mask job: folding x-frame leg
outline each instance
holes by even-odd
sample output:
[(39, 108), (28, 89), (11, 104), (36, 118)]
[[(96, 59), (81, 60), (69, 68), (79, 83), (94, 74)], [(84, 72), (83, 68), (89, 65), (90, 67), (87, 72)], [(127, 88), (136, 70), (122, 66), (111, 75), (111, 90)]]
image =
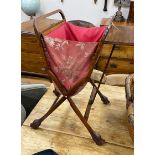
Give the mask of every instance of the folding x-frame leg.
[(108, 104), (110, 103), (107, 97), (102, 94), (99, 90), (101, 83), (103, 79), (105, 73), (107, 69), (112, 55), (115, 47), (115, 45), (113, 45), (113, 46), (110, 53), (109, 57), (107, 61), (103, 72), (100, 80), (98, 86), (96, 86), (94, 82), (90, 79), (90, 83), (94, 86), (93, 87), (90, 97), (87, 107), (85, 113), (84, 117), (87, 121), (89, 116), (89, 115), (91, 108), (92, 104), (93, 104), (97, 94), (98, 93), (100, 97), (104, 104)]
[(92, 84), (93, 88), (93, 89), (90, 96), (89, 102), (88, 102), (86, 110), (84, 116), (84, 117), (87, 121), (90, 113), (90, 111), (92, 106), (94, 101), (93, 102), (93, 98), (92, 98), (96, 92), (98, 93), (100, 97), (104, 104), (109, 104), (110, 102), (107, 97), (102, 94), (97, 87), (94, 82), (90, 79), (90, 83)]
[(107, 61), (104, 69), (102, 73), (102, 75), (100, 79), (99, 83), (97, 87), (94, 86), (92, 91), (91, 94), (89, 102), (91, 102), (91, 104), (93, 104), (96, 97), (97, 93), (100, 95), (102, 95), (98, 92), (100, 92), (99, 89), (102, 82), (104, 76), (108, 67), (111, 57), (115, 48), (115, 43), (112, 47), (110, 54)]
[(91, 79), (90, 81), (93, 86), (93, 89), (90, 98), (90, 102), (89, 100), (88, 104), (84, 117), (83, 116), (73, 101), (70, 97), (62, 96), (61, 99), (59, 99), (60, 95), (55, 89), (54, 93), (55, 93), (57, 97), (53, 103), (53, 104), (50, 108), (46, 114), (39, 119), (34, 120), (30, 125), (32, 128), (37, 129), (39, 127), (43, 120), (44, 120), (57, 108), (67, 99), (68, 99), (72, 108), (77, 115), (85, 126), (89, 132), (93, 139), (97, 145), (101, 145), (105, 143), (105, 140), (102, 139), (100, 135), (95, 132), (87, 122), (91, 108), (92, 105), (94, 101), (97, 94), (97, 92), (103, 101), (107, 100), (107, 99), (99, 90), (100, 85), (102, 80), (103, 80), (104, 75), (107, 68), (112, 55), (113, 51), (115, 47), (115, 45), (113, 45), (110, 55), (106, 64), (105, 68), (103, 72), (99, 83), (97, 87)]
[(38, 119), (36, 119), (30, 124), (31, 128), (35, 129), (39, 128), (39, 127), (44, 120), (55, 110), (56, 110), (67, 98), (72, 108), (77, 115), (85, 126), (89, 132), (92, 138), (95, 142), (97, 145), (101, 145), (105, 143), (105, 140), (102, 139), (100, 135), (95, 132), (87, 122), (87, 121), (83, 116), (73, 101), (70, 97), (68, 97), (62, 96), (59, 100), (59, 96), (57, 96), (57, 97), (50, 108), (47, 113), (40, 118)]
[(30, 124), (31, 128), (35, 129), (39, 128), (39, 127), (44, 120), (54, 111), (67, 99), (65, 98), (67, 97), (63, 96), (59, 99), (60, 96), (57, 96), (57, 97), (50, 108), (47, 113), (40, 118), (38, 119), (36, 119)]
[(92, 138), (95, 142), (97, 145), (101, 145), (105, 143), (105, 140), (102, 139), (100, 135), (95, 132), (87, 122), (87, 121), (83, 116), (73, 101), (69, 96), (68, 98), (67, 98), (72, 108), (82, 122), (85, 126), (89, 132)]

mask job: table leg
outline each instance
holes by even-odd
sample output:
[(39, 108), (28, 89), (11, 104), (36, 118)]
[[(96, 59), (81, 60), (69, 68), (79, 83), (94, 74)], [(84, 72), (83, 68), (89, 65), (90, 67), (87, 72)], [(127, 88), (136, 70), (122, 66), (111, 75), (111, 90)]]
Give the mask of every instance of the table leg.
[(89, 101), (90, 104), (94, 104), (93, 103), (96, 97), (98, 91), (97, 90), (98, 89), (99, 90), (101, 84), (104, 77), (104, 73), (105, 74), (109, 64), (111, 58), (114, 50), (115, 48), (115, 43), (112, 47), (110, 54), (104, 69), (100, 80), (98, 85), (97, 88), (96, 90), (96, 88), (96, 87), (93, 87)]

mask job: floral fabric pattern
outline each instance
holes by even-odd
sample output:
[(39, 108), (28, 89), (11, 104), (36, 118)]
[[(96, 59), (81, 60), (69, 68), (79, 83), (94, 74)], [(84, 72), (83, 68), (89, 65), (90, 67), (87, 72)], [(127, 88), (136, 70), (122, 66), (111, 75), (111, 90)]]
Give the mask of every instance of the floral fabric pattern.
[(77, 83), (88, 75), (92, 62), (92, 57), (95, 53), (98, 42), (82, 42), (66, 40), (55, 38), (49, 37), (47, 34), (44, 38), (45, 43), (48, 50), (46, 52), (47, 58), (51, 71), (56, 75), (58, 79), (67, 90), (69, 90)]

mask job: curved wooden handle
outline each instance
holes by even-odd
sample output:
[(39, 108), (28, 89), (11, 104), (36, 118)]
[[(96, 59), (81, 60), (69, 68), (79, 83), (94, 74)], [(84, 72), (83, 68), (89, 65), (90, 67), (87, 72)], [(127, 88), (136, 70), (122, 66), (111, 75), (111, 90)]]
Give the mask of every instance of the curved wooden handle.
[(66, 19), (64, 13), (63, 14), (62, 10), (58, 9), (56, 10), (51, 12), (36, 18), (35, 20), (34, 18), (33, 25), (34, 31), (36, 35), (39, 39), (40, 40), (41, 33), (38, 31), (37, 24), (36, 25), (37, 21), (38, 21), (48, 17), (55, 14), (60, 13), (61, 16), (64, 21), (66, 21)]

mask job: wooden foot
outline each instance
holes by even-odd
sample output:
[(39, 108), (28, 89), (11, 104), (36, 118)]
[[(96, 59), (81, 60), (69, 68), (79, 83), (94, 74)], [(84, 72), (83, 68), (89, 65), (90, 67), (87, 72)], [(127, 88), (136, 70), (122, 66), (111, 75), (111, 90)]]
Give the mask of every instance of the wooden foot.
[(61, 98), (58, 102), (59, 97), (59, 95), (55, 100), (50, 108), (46, 114), (39, 119), (34, 120), (30, 125), (31, 128), (35, 129), (39, 128), (39, 127), (44, 120), (54, 111), (56, 110), (54, 109), (57, 109), (66, 99), (66, 97), (65, 96), (61, 97)]
[(69, 96), (68, 98), (67, 98), (70, 103), (71, 106), (74, 111), (85, 126), (89, 132), (92, 138), (95, 142), (97, 145), (101, 145), (105, 143), (105, 142), (101, 137), (101, 136), (96, 133), (87, 122), (77, 107), (73, 101)]
[(107, 97), (102, 94), (93, 81), (90, 79), (90, 83), (92, 84), (93, 88), (92, 93), (91, 91), (91, 96), (89, 102), (89, 104), (93, 104), (93, 103), (95, 99), (95, 94), (96, 96), (97, 92), (100, 97), (104, 105), (105, 104), (106, 105), (110, 103), (110, 102)]
[(93, 140), (94, 140), (97, 145), (102, 145), (106, 143), (104, 139), (102, 139), (101, 135), (97, 134), (98, 133), (93, 133), (93, 135), (91, 135)]
[(38, 129), (42, 122), (41, 119), (37, 119), (33, 121), (30, 125), (30, 127), (34, 129)]
[(107, 105), (111, 103), (110, 102), (107, 97), (102, 94), (103, 93), (100, 94), (98, 93), (103, 103), (103, 104)]

